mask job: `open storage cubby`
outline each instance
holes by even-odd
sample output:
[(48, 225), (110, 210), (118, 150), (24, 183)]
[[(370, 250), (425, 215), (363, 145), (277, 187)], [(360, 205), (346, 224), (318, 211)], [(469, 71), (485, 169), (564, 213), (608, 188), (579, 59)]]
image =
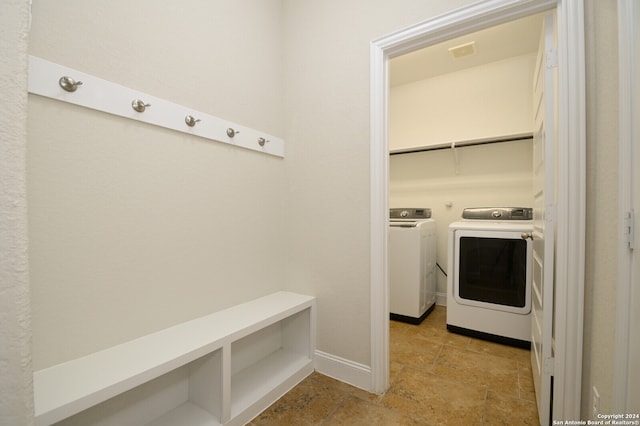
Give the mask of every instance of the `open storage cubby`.
[[(253, 412), (249, 409), (255, 404), (259, 405), (262, 398), (278, 390), (279, 385), (291, 377), (295, 377), (297, 372), (302, 370), (312, 357), (310, 350), (310, 336), (308, 332), (311, 323), (310, 310), (304, 310), (235, 341), (231, 345), (231, 419), (240, 424), (251, 419), (240, 416), (244, 413)], [(277, 399), (281, 394), (270, 399)]]
[(183, 426), (241, 425), (248, 422), (312, 372), (315, 346), (315, 298), (288, 292), (279, 292), (229, 308), (89, 355), (38, 371), (34, 372), (34, 390), (36, 425), (47, 425), (154, 426)]
[(221, 390), (222, 351), (218, 350), (212, 353), (116, 396), (70, 417), (55, 425), (60, 426), (80, 426), (85, 425), (122, 426), (195, 424), (203, 426), (221, 425)]

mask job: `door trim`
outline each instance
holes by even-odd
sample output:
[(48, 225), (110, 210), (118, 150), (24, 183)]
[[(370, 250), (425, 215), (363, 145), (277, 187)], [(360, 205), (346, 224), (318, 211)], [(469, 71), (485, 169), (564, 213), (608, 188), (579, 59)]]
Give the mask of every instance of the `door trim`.
[(388, 131), (389, 63), (391, 58), (468, 33), (554, 8), (558, 11), (559, 62), (561, 66), (559, 78), (559, 146), (558, 158), (557, 259), (558, 269), (555, 280), (567, 284), (557, 291), (556, 331), (561, 338), (556, 339), (556, 369), (554, 403), (554, 418), (580, 418), (581, 377), (582, 369), (582, 315), (584, 303), (585, 179), (585, 110), (584, 13), (582, 0), (487, 0), (440, 16), (373, 41), (370, 50), (370, 117), (371, 133), (370, 168), (371, 190), (370, 196), (371, 228), (370, 258), (371, 270), (371, 390), (378, 393), (386, 391), (389, 385), (389, 338), (388, 325), (389, 303), (388, 250), (388, 206), (389, 154)]
[[(616, 330), (613, 410), (620, 413), (629, 412), (627, 405), (629, 398), (628, 392), (630, 352), (629, 338), (632, 334), (631, 323), (632, 283), (634, 282), (633, 253), (627, 242), (628, 230), (625, 221), (627, 212), (631, 212), (634, 207), (634, 189), (633, 185), (634, 161), (634, 140), (637, 140), (640, 128), (634, 119), (640, 101), (637, 97), (639, 82), (633, 77), (637, 75), (640, 59), (637, 55), (639, 48), (636, 41), (639, 29), (636, 20), (640, 12), (635, 0), (618, 0), (619, 86), (619, 136), (620, 140), (619, 167), (619, 242), (616, 314)], [(635, 241), (636, 251), (639, 241)], [(636, 210), (636, 227), (638, 226)]]

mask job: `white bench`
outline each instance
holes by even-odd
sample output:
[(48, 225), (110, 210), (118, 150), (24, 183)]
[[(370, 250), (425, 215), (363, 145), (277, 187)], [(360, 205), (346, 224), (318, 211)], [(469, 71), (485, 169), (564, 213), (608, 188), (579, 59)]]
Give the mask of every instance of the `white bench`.
[(273, 294), (177, 325), (95, 353), (38, 371), (34, 372), (34, 390), (36, 425), (48, 425), (66, 419), (62, 424), (139, 425), (244, 425), (312, 372), (315, 346), (315, 301), (314, 297), (288, 292), (278, 292)]

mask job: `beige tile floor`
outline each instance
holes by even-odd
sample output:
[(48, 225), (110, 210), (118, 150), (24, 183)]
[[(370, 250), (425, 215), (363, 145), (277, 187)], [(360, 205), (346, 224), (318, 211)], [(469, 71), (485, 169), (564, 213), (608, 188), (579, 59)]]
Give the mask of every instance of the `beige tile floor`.
[(313, 373), (249, 424), (253, 426), (294, 425), (430, 425), (539, 425), (538, 420), (528, 351), (451, 333), (446, 330), (446, 309), (438, 305), (422, 324), (417, 326), (390, 321), (390, 389), (383, 395), (371, 394), (318, 373)]

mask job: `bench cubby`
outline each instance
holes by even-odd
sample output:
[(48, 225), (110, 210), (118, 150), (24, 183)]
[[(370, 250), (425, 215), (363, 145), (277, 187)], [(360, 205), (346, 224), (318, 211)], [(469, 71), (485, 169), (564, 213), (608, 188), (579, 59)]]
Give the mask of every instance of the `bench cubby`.
[(197, 426), (245, 424), (312, 372), (315, 346), (315, 301), (313, 297), (287, 292), (277, 292), (92, 354), (35, 372), (34, 385), (36, 425), (97, 425), (140, 426), (190, 425)]

